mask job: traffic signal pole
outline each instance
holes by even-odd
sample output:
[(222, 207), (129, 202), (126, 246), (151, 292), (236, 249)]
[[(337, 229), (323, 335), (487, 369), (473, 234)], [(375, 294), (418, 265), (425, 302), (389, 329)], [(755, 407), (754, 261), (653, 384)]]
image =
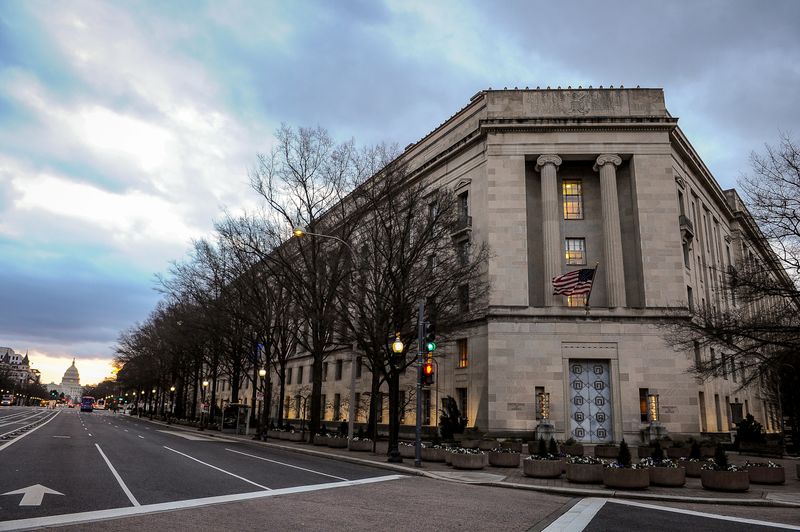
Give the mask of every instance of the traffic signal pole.
[(416, 398), (416, 429), (415, 452), (415, 467), (421, 467), (421, 440), (422, 418), (422, 376), (423, 356), (425, 348), (425, 323), (424, 319), (425, 311), (425, 301), (420, 301), (418, 309), (418, 344), (417, 367)]

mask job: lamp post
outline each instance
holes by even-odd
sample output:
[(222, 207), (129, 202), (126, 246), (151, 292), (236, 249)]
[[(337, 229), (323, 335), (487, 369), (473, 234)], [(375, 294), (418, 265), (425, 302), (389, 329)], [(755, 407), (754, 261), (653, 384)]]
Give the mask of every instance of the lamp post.
[(154, 410), (157, 405), (156, 395), (157, 391), (155, 388), (153, 388), (150, 396), (150, 400), (149, 402), (150, 406), (150, 410), (149, 415), (151, 421), (153, 418)]
[(259, 433), (256, 439), (262, 439), (266, 441), (266, 436), (268, 431), (268, 427), (266, 427), (265, 389), (265, 378), (267, 374), (267, 370), (265, 368), (261, 368), (258, 372), (259, 378), (260, 376), (259, 389), (262, 394), (259, 413)]
[(205, 400), (206, 390), (208, 387), (209, 383), (206, 379), (202, 381), (201, 398), (201, 420), (200, 427), (197, 429), (202, 432), (205, 428), (205, 411), (206, 405)]
[(169, 414), (167, 420), (167, 424), (171, 424), (172, 419), (174, 416), (174, 393), (176, 389), (174, 385), (170, 387), (170, 409)]
[[(391, 449), (389, 449), (387, 461), (394, 463), (402, 463), (402, 458), (397, 447), (397, 443), (394, 438), (390, 438)], [(400, 333), (396, 332), (394, 340), (391, 345), (391, 349), (395, 356), (402, 354), (405, 347), (400, 337)], [(393, 418), (391, 417), (399, 415), (395, 412), (390, 412), (390, 423)], [(391, 403), (391, 397), (390, 399), (390, 405)], [(395, 405), (396, 407), (400, 405)], [(399, 422), (398, 427), (399, 429)]]
[[(355, 342), (351, 351), (351, 375), (348, 420), (348, 438), (347, 447), (350, 449), (354, 434), (355, 410), (355, 377), (357, 356)], [(292, 230), (294, 237), (301, 238), (307, 235), (331, 239), (343, 244), (349, 251), (353, 265), (355, 262), (355, 254), (349, 243), (342, 239), (335, 236), (309, 232), (303, 227), (297, 226)]]

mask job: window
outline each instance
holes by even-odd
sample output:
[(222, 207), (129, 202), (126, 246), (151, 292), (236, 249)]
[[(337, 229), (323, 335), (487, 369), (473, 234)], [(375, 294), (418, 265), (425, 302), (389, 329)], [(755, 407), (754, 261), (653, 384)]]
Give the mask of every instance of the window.
[(581, 307), (586, 306), (588, 294), (575, 294), (567, 296), (567, 307)]
[(466, 417), (468, 406), (468, 401), (467, 388), (456, 388), (456, 393), (458, 400), (458, 405), (461, 412), (462, 416)]
[(465, 313), (469, 312), (469, 286), (466, 284), (459, 286), (458, 291), (459, 309), (461, 313)]
[(707, 418), (705, 401), (704, 392), (700, 391), (698, 394), (699, 407), (700, 411), (701, 425), (701, 432), (707, 432), (708, 428), (707, 422)]
[(562, 185), (564, 219), (584, 219), (583, 208), (582, 182), (579, 180), (563, 180)]
[(457, 247), (457, 251), (459, 262), (461, 266), (466, 266), (469, 261), (469, 245), (470, 245), (468, 240), (463, 240), (458, 243)]
[(339, 421), (341, 418), (341, 396), (338, 392), (334, 397), (333, 410), (333, 415), (334, 421)]
[(292, 368), (288, 368), (287, 373), (287, 377), (286, 384), (291, 384), (292, 382)]
[(690, 266), (690, 252), (689, 243), (685, 241), (683, 241), (682, 246), (683, 252), (684, 264), (687, 269), (691, 269)]
[(698, 370), (702, 368), (702, 357), (701, 350), (699, 342), (694, 341), (694, 350), (695, 366)]
[[(288, 394), (285, 396), (284, 405), (284, 415), (288, 418), (290, 414), (289, 414), (291, 407), (291, 398)], [(299, 409), (295, 416), (295, 417), (299, 417)]]
[(716, 377), (718, 376), (718, 370), (716, 356), (715, 352), (713, 348), (711, 348), (710, 351), (710, 360), (712, 372), (713, 376)]
[(565, 254), (566, 264), (571, 265), (586, 265), (585, 238), (565, 238)]
[(327, 381), (328, 369), (328, 362), (324, 362), (323, 365), (322, 379), (323, 381)]
[(694, 305), (692, 288), (689, 286), (687, 286), (687, 294), (688, 308), (690, 313), (694, 313)]
[(733, 382), (737, 382), (736, 368), (736, 364), (734, 359), (732, 355), (730, 355), (729, 358), (730, 362), (731, 374), (733, 381)]
[(321, 400), (320, 417), (321, 421), (326, 419), (327, 409), (326, 396), (325, 394), (321, 394)]
[(542, 386), (535, 386), (535, 419), (539, 420), (543, 419), (542, 404), (542, 397), (545, 392), (545, 388)]
[(343, 360), (339, 359), (340, 360), (336, 360), (335, 373), (335, 380), (341, 380), (342, 376)]
[(458, 211), (459, 219), (465, 219), (469, 214), (469, 208), (468, 193), (466, 191), (458, 195), (457, 200), (458, 198)]
[(466, 338), (457, 340), (458, 358), (458, 368), (467, 368), (469, 363), (468, 354), (468, 342)]
[[(723, 378), (726, 380), (728, 379), (727, 364), (727, 359), (726, 355), (723, 353), (721, 354), (720, 355), (720, 365)], [(713, 348), (711, 349), (712, 353), (712, 358), (714, 358)]]
[(437, 202), (434, 201), (428, 204), (428, 214), (431, 221), (435, 220), (438, 215), (438, 206)]
[(300, 366), (298, 369), (297, 379), (297, 383), (300, 384), (302, 384), (303, 380), (304, 366)]
[(720, 406), (720, 399), (718, 394), (714, 394), (715, 417), (716, 419), (716, 430), (721, 431), (723, 430), (722, 426), (722, 422)]
[(426, 389), (422, 391), (422, 425), (431, 425), (431, 389)]
[(644, 423), (648, 422), (648, 410), (647, 397), (649, 393), (649, 388), (639, 388), (640, 415), (640, 421)]
[(356, 376), (355, 374), (356, 379), (360, 379), (362, 375), (362, 367), (363, 361), (361, 356), (356, 357), (356, 366), (355, 370), (356, 372)]

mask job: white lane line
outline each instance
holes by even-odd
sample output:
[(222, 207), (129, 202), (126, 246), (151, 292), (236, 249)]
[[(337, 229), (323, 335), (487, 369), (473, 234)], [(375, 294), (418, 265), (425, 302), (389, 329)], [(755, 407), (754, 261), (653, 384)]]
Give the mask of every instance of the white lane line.
[(29, 435), (47, 424), (55, 418), (61, 412), (59, 411), (52, 415), (48, 420), (41, 424), (15, 438), (1, 446), (0, 447), (0, 451), (1, 451), (12, 445), (14, 443)]
[(87, 435), (91, 437), (93, 435), (91, 433), (87, 433), (89, 434)]
[(544, 529), (542, 532), (568, 532), (581, 531), (587, 526), (608, 500), (604, 498), (584, 498)]
[(123, 491), (126, 495), (134, 507), (142, 506), (140, 504), (128, 488), (120, 476), (98, 444), (96, 443), (95, 445), (104, 460), (110, 469), (112, 473), (118, 482)]
[(796, 530), (800, 530), (800, 527), (794, 525), (735, 517), (701, 512), (671, 507), (648, 504), (625, 500), (609, 500), (610, 503), (632, 506), (643, 508), (676, 513), (712, 519), (731, 521), (769, 527)]
[(168, 447), (164, 445), (164, 448), (171, 451), (193, 460), (197, 462), (224, 473), (234, 477), (265, 490), (269, 491), (272, 489), (265, 486), (256, 483), (252, 481), (228, 471), (222, 469), (216, 466), (209, 464), (198, 459), (176, 450)]
[(138, 437), (143, 439), (145, 438), (141, 435), (138, 435)]
[(333, 478), (344, 481), (348, 481), (348, 479), (341, 477), (324, 473), (294, 465), (250, 454), (231, 449), (226, 448), (226, 450), (235, 453), (265, 461), (277, 464), (284, 466), (301, 470), (324, 476)]
[(128, 429), (124, 429), (125, 432), (129, 432)]
[(257, 499), (287, 494), (301, 493), (389, 481), (405, 478), (401, 475), (389, 475), (345, 482), (336, 482), (277, 489), (270, 491), (261, 491), (170, 502), (144, 505), (137, 507), (129, 507), (77, 513), (0, 522), (0, 531), (7, 531), (48, 527), (75, 524), (175, 510), (193, 508), (217, 504)]

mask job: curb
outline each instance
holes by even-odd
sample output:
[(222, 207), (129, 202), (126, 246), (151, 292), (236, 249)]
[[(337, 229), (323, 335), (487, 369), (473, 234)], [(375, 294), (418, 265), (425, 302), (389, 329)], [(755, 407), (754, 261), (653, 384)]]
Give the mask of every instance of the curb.
[[(763, 507), (800, 508), (800, 503), (771, 500), (766, 498), (750, 499), (739, 498), (697, 497), (624, 491), (542, 486), (500, 481), (465, 481), (442, 476), (430, 471), (425, 471), (417, 468), (359, 458), (352, 456), (333, 454), (300, 447), (289, 446), (245, 438), (238, 435), (219, 435), (204, 431), (204, 435), (214, 438), (234, 439), (291, 452), (330, 459), (387, 470), (414, 476), (419, 476), (442, 481), (541, 492), (576, 497), (596, 497), (697, 504), (732, 505)], [(151, 423), (170, 427), (189, 432), (198, 432), (180, 425), (169, 425), (164, 422), (146, 419)]]

